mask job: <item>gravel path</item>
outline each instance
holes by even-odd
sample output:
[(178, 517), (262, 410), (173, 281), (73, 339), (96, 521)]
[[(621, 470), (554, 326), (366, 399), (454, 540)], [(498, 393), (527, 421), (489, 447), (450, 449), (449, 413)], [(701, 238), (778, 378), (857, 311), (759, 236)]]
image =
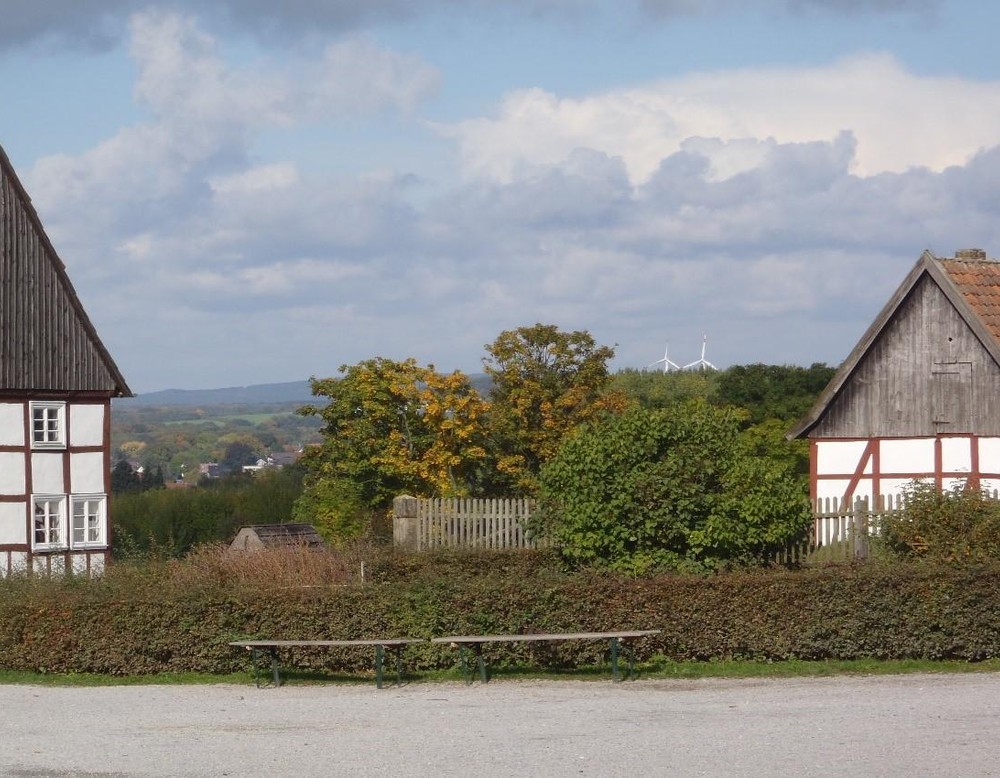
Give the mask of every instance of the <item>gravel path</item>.
[(268, 689), (227, 685), (79, 688), (0, 685), (0, 775), (10, 778), (52, 776), (495, 776), (782, 775), (977, 776), (1000, 775), (1000, 674), (920, 675), (791, 680), (586, 682), (546, 681), (495, 681), (485, 686), (427, 683), (377, 691), (373, 686), (296, 686)]

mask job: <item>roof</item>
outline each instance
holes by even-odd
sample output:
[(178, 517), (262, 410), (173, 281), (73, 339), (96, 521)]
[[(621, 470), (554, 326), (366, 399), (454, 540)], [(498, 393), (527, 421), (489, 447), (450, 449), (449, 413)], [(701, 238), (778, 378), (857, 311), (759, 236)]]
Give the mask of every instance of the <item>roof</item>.
[(284, 524), (255, 525), (241, 528), (233, 542), (234, 547), (239, 538), (248, 534), (255, 535), (265, 547), (271, 548), (278, 547), (297, 546), (316, 547), (326, 545), (313, 525), (301, 523), (287, 523)]
[(988, 259), (985, 252), (979, 249), (964, 249), (956, 252), (955, 258), (939, 258), (929, 251), (924, 251), (910, 272), (837, 371), (812, 408), (785, 436), (790, 439), (804, 436), (819, 422), (827, 408), (832, 404), (900, 307), (919, 283), (928, 278), (938, 286), (998, 366), (1000, 366), (1000, 261)]
[(132, 392), (96, 332), (75, 291), (62, 262), (47, 236), (31, 200), (17, 176), (4, 150), (0, 147), (0, 334), (0, 391), (93, 392), (113, 396), (132, 396)]

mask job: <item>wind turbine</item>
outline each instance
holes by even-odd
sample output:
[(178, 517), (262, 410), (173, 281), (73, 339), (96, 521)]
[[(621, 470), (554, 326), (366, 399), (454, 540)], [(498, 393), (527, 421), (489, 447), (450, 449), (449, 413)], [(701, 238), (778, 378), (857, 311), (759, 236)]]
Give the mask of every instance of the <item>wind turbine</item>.
[(694, 362), (688, 364), (683, 367), (684, 370), (692, 369), (703, 370), (709, 369), (714, 370), (718, 370), (714, 365), (707, 361), (705, 357), (707, 344), (707, 335), (704, 335), (700, 359)]
[(662, 364), (663, 368), (662, 369), (663, 373), (668, 373), (671, 369), (680, 370), (681, 367), (669, 359), (668, 352), (669, 354), (669, 342), (665, 349), (663, 358), (654, 362), (647, 366), (647, 368)]

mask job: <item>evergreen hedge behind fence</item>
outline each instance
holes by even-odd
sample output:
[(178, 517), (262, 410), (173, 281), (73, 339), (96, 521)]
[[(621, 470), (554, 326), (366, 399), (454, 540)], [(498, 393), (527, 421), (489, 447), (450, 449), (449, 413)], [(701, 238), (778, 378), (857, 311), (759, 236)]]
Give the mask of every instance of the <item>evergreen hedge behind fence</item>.
[[(257, 580), (227, 577), (216, 568), (194, 574), (181, 563), (135, 567), (118, 565), (99, 581), (26, 579), (0, 580), (0, 668), (49, 672), (87, 672), (122, 675), (185, 671), (224, 673), (248, 669), (247, 656), (226, 644), (235, 638), (306, 639), (425, 637), (459, 634), (660, 629), (662, 634), (638, 643), (640, 660), (659, 654), (674, 660), (915, 658), (980, 660), (1000, 656), (1000, 567), (901, 564), (790, 571), (758, 571), (703, 577), (669, 576), (641, 579), (610, 575), (560, 573), (545, 553), (385, 556), (367, 563), (366, 581), (289, 587), (272, 574)], [(606, 661), (606, 644), (569, 641), (552, 644), (494, 644), (485, 649), (491, 665), (580, 666)], [(368, 649), (297, 650), (291, 663), (303, 668), (353, 672), (371, 668)], [(457, 659), (454, 648), (427, 644), (406, 649), (406, 666), (413, 671), (452, 667)]]

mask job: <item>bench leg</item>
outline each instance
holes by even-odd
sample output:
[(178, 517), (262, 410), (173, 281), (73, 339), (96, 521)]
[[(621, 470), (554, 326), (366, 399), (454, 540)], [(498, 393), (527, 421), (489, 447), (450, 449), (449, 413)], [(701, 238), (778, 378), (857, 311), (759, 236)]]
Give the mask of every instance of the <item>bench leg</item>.
[(627, 657), (628, 662), (626, 678), (635, 678), (635, 651), (631, 644), (627, 641), (622, 641), (618, 638), (611, 638), (611, 664), (613, 681), (622, 681), (622, 676), (619, 665), (620, 656), (624, 653)]
[(279, 672), (278, 651), (276, 647), (272, 647), (270, 650), (271, 665), (273, 680), (275, 688), (279, 688), (281, 684)]
[(376, 646), (375, 655), (376, 686), (378, 690), (383, 688), (384, 648), (384, 646), (380, 644)]
[(478, 643), (475, 646), (480, 679), (483, 684), (489, 681), (485, 663), (482, 652), (482, 644)]

